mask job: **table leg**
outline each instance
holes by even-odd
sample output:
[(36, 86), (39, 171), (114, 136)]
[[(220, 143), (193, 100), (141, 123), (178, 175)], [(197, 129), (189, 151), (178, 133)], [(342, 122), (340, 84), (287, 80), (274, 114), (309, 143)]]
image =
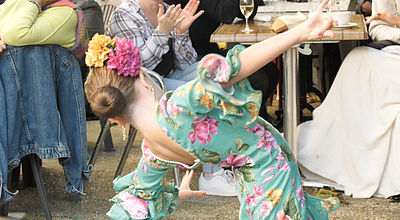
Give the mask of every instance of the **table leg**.
[(298, 47), (291, 47), (283, 54), (284, 64), (283, 87), (284, 91), (283, 126), (284, 137), (290, 146), (295, 157), (297, 160), (296, 138), (297, 132), (297, 126), (299, 118), (299, 105), (298, 98), (299, 100), (298, 73)]

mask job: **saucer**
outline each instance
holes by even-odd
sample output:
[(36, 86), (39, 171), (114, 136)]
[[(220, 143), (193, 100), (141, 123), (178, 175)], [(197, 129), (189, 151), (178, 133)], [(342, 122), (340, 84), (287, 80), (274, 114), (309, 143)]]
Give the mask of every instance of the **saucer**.
[(332, 28), (347, 28), (357, 26), (357, 23), (347, 23), (349, 24), (342, 25), (338, 25)]

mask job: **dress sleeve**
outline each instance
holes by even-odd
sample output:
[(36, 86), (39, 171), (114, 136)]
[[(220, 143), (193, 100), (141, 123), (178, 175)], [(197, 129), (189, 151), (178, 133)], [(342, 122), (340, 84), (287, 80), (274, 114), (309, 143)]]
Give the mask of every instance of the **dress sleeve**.
[(74, 45), (76, 38), (76, 28), (78, 20), (76, 12), (71, 7), (57, 7), (51, 8), (39, 13), (38, 7), (34, 4), (25, 0), (16, 0), (5, 3), (1, 14), (2, 28), (0, 32), (1, 39), (7, 44), (13, 46), (35, 45), (48, 44), (57, 44), (69, 49)]
[(153, 164), (149, 158), (144, 154), (134, 172), (122, 177), (118, 177), (113, 181), (114, 185), (114, 188), (118, 194), (110, 200), (114, 204), (107, 214), (110, 217), (114, 219), (157, 219), (168, 215), (175, 210), (178, 203), (178, 189), (174, 187), (174, 183), (167, 182), (165, 178), (168, 169), (158, 165)]
[[(237, 55), (245, 48), (239, 45), (230, 50), (225, 58), (221, 55), (213, 54), (207, 55), (201, 60), (197, 69), (198, 75), (197, 79), (188, 83), (184, 86), (179, 87), (175, 92), (166, 94), (160, 101), (160, 117), (159, 124), (167, 129), (176, 127), (182, 123), (178, 121), (180, 116), (188, 115), (187, 119), (191, 119), (194, 114), (196, 122), (200, 120), (210, 113), (214, 115), (236, 127), (246, 127), (257, 119), (258, 113), (262, 95), (260, 91), (253, 89), (247, 79), (243, 79), (225, 90), (220, 86), (220, 82), (227, 82), (237, 75), (240, 69), (240, 63)], [(171, 126), (163, 126), (166, 122)]]

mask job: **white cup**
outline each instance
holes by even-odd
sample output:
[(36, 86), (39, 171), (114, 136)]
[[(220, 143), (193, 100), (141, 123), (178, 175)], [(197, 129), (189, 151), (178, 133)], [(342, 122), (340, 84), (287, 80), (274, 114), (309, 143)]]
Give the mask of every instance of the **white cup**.
[(337, 22), (339, 26), (342, 25), (348, 25), (350, 22), (351, 12), (349, 11), (337, 11), (335, 12), (330, 12), (329, 14), (333, 20)]

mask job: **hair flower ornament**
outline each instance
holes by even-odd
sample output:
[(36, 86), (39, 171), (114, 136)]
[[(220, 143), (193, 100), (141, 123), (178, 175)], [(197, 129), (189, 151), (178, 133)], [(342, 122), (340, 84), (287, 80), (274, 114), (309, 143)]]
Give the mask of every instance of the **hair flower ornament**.
[(139, 50), (135, 46), (133, 42), (127, 39), (122, 39), (117, 37), (112, 40), (109, 36), (96, 34), (89, 43), (89, 47), (86, 53), (86, 65), (90, 67), (102, 67), (105, 63), (108, 69), (113, 70), (113, 69), (117, 70), (117, 74), (119, 75), (135, 77), (140, 73), (141, 63), (141, 59)]

